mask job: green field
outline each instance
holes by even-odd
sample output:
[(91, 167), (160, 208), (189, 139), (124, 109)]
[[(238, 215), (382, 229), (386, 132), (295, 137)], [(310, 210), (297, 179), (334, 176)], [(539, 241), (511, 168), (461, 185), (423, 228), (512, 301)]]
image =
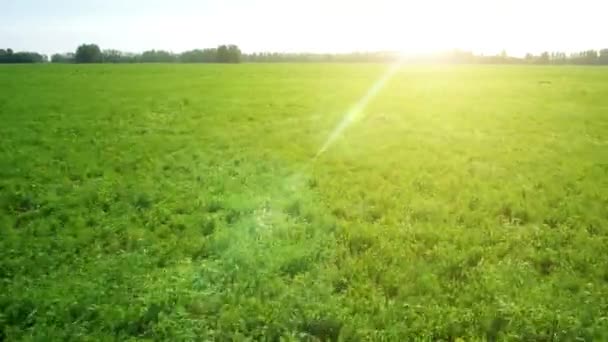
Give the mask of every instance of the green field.
[(351, 107), (363, 97), (388, 66), (331, 64), (234, 65), (66, 65), (0, 66), (0, 340), (288, 340), (395, 341), (418, 340), (608, 340), (608, 67), (479, 66), (403, 66), (324, 153), (314, 157)]

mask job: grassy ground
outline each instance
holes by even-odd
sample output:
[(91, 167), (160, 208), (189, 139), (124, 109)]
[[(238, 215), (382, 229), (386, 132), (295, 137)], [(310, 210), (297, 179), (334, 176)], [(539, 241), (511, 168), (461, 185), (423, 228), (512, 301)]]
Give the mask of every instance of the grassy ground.
[(370, 340), (567, 340), (606, 340), (608, 336), (608, 69), (595, 67), (404, 66), (335, 143), (317, 159), (312, 159), (350, 107), (364, 95), (386, 67), (379, 65), (214, 65), (20, 66), (0, 67), (0, 339), (76, 340), (141, 339), (174, 340)]

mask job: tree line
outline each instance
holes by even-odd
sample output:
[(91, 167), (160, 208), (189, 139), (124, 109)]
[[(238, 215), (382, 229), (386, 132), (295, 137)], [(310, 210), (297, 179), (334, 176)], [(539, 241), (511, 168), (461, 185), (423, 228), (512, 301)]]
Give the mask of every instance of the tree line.
[(55, 54), (51, 56), (50, 61), (53, 63), (181, 63), (237, 63), (241, 62), (241, 52), (237, 45), (221, 45), (216, 48), (198, 49), (187, 51), (177, 54), (169, 51), (161, 50), (149, 50), (138, 54), (125, 52), (113, 49), (102, 50), (97, 44), (83, 44), (78, 47), (74, 53)]
[(15, 63), (39, 63), (46, 62), (47, 60), (46, 56), (38, 53), (32, 52), (15, 52), (9, 48), (7, 49), (0, 49), (0, 63), (10, 64)]
[(112, 49), (102, 50), (97, 44), (82, 44), (74, 52), (59, 54), (53, 54), (50, 59), (46, 56), (35, 52), (14, 52), (10, 49), (0, 49), (0, 63), (41, 63), (45, 62), (58, 63), (238, 63), (242, 62), (257, 63), (279, 63), (296, 62), (301, 63), (312, 62), (375, 62), (382, 63), (400, 60), (406, 63), (442, 63), (465, 64), (517, 64), (560, 65), (564, 64), (587, 65), (608, 65), (608, 49), (596, 50), (588, 50), (575, 53), (553, 52), (544, 52), (538, 55), (528, 53), (522, 58), (509, 56), (505, 50), (496, 55), (477, 55), (469, 51), (455, 50), (433, 54), (404, 56), (395, 52), (360, 52), (336, 54), (266, 52), (245, 54), (235, 45), (221, 45), (216, 48), (197, 49), (178, 53), (162, 50), (151, 50), (140, 53), (130, 53)]

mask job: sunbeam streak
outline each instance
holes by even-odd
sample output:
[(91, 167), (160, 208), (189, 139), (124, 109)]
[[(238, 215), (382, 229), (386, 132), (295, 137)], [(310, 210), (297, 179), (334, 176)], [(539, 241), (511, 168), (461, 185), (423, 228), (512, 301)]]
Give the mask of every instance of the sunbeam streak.
[(316, 154), (315, 159), (325, 152), (343, 133), (365, 109), (371, 100), (373, 100), (386, 84), (394, 75), (400, 67), (400, 63), (396, 63), (391, 65), (388, 69), (368, 90), (363, 97), (350, 108), (343, 117), (342, 119)]

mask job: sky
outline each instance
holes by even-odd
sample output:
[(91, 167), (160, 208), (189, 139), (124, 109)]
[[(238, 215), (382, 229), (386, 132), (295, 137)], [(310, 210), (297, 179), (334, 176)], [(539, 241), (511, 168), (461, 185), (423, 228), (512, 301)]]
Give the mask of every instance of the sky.
[(139, 52), (150, 49), (162, 49), (178, 52), (198, 48), (214, 47), (220, 44), (236, 44), (245, 52), (273, 51), (291, 52), (401, 51), (407, 53), (424, 53), (457, 48), (487, 54), (497, 53), (504, 49), (509, 55), (522, 56), (527, 52), (558, 51), (572, 52), (581, 50), (608, 48), (608, 37), (605, 16), (608, 11), (608, 0), (329, 0), (75, 0), (0, 0), (0, 47), (21, 51), (35, 51), (47, 54), (74, 51), (80, 43), (96, 43), (103, 49), (115, 49), (132, 52)]

